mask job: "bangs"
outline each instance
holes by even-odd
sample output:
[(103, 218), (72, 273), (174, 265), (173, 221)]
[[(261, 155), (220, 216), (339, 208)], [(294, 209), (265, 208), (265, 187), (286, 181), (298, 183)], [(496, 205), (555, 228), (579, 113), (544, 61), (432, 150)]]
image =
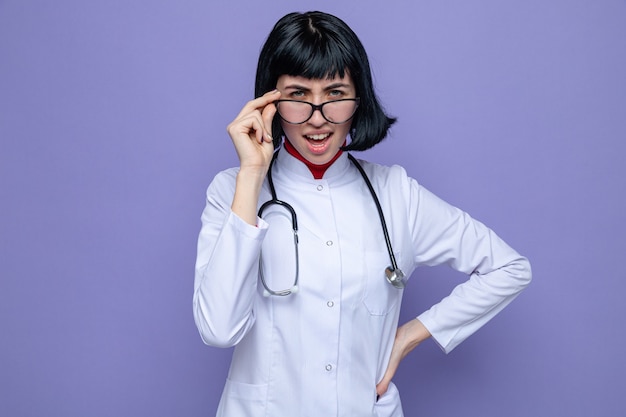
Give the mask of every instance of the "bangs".
[(300, 76), (311, 79), (332, 79), (337, 75), (342, 79), (347, 72), (351, 72), (355, 66), (355, 60), (348, 48), (344, 47), (337, 39), (329, 39), (318, 32), (310, 33), (304, 32), (285, 43), (283, 48), (277, 51), (271, 63), (270, 71), (275, 74), (284, 74), (294, 76)]
[[(350, 130), (350, 143), (343, 150), (366, 150), (380, 142), (386, 135), (389, 128), (396, 120), (386, 115), (374, 91), (369, 63), (364, 47), (356, 35), (345, 22), (335, 16), (314, 11), (305, 13), (289, 13), (278, 21), (270, 33), (260, 52), (257, 68), (255, 86), (255, 97), (260, 97), (264, 94), (275, 89), (280, 75), (286, 75), (319, 80), (350, 76), (361, 104), (354, 115)], [(272, 124), (272, 133), (275, 147), (279, 147), (284, 134), (279, 116), (275, 114)]]

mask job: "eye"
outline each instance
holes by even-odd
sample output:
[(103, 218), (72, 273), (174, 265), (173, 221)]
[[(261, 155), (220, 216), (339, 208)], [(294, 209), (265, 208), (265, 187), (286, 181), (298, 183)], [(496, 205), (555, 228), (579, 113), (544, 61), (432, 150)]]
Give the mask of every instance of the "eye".
[(305, 92), (301, 90), (296, 90), (292, 92), (291, 91), (290, 96), (293, 98), (301, 98), (305, 97)]
[(344, 95), (344, 92), (341, 90), (331, 90), (329, 93), (330, 96), (334, 98), (340, 97)]

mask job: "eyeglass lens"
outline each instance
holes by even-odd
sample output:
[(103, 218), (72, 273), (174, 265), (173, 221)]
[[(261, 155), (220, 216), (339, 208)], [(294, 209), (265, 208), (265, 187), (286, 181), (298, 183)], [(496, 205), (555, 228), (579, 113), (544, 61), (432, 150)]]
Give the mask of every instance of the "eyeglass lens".
[(356, 110), (358, 103), (356, 99), (346, 99), (342, 100), (331, 101), (318, 105), (303, 101), (282, 100), (276, 103), (278, 113), (282, 119), (291, 124), (300, 124), (305, 122), (311, 118), (315, 110), (319, 109), (326, 120), (332, 123), (337, 124), (344, 123), (352, 118)]

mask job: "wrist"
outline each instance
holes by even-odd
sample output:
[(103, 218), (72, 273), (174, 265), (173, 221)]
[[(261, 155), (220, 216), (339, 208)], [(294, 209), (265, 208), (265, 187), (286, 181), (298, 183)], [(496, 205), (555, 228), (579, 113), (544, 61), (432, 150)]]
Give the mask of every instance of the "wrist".
[(236, 186), (231, 207), (232, 211), (249, 224), (256, 225), (257, 219), (257, 214), (256, 212), (261, 188), (266, 174), (253, 169), (240, 169), (236, 177)]
[(237, 174), (236, 179), (236, 186), (239, 187), (244, 188), (248, 191), (260, 191), (260, 190), (265, 179), (267, 173), (267, 169), (260, 168), (254, 167), (241, 167)]
[(400, 328), (402, 331), (402, 339), (407, 346), (415, 347), (425, 340), (431, 337), (431, 334), (419, 319), (416, 318), (408, 322)]
[(415, 342), (420, 343), (427, 339), (431, 337), (431, 333), (430, 332), (419, 319), (415, 318), (412, 322), (413, 326), (412, 327), (412, 338)]

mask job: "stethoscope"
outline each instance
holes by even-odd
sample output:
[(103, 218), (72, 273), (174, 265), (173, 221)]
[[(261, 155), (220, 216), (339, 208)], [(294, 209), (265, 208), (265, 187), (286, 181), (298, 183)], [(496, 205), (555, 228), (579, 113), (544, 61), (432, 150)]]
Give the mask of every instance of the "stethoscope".
[[(291, 214), (291, 219), (294, 242), (295, 258), (295, 279), (292, 287), (284, 290), (272, 290), (268, 285), (263, 274), (263, 265), (262, 256), (260, 256), (260, 264), (259, 273), (262, 284), (264, 288), (264, 296), (285, 296), (298, 292), (299, 272), (298, 235), (297, 214), (291, 205), (277, 198), (272, 176), (272, 168), (279, 151), (276, 151), (270, 164), (267, 176), (272, 199), (261, 205), (258, 211), (258, 216), (261, 217), (266, 208), (273, 205), (278, 205), (286, 209)], [(347, 158), (352, 162), (359, 172), (364, 180), (371, 194), (377, 209), (383, 232), (391, 264), (385, 270), (385, 275), (388, 282), (396, 288), (402, 289), (406, 286), (407, 278), (397, 264), (392, 247), (384, 215), (379, 200), (371, 183), (367, 175), (358, 161), (349, 153)]]

